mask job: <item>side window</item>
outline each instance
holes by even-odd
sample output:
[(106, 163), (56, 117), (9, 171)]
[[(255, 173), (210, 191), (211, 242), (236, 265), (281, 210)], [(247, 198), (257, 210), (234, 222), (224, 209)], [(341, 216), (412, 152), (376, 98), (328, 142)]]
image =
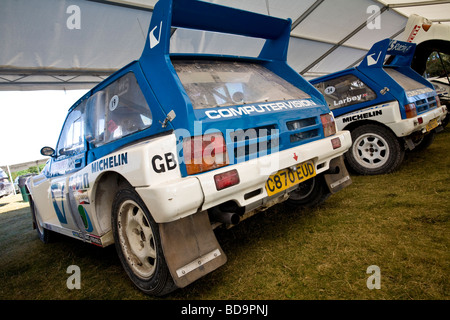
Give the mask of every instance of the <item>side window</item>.
[(331, 110), (356, 104), (372, 100), (376, 98), (375, 92), (369, 88), (366, 84), (354, 75), (346, 75), (337, 78), (318, 83), (314, 85), (324, 96)]
[(87, 140), (95, 146), (99, 146), (116, 140), (128, 135), (145, 129), (151, 126), (152, 122), (152, 115), (149, 107), (133, 73), (130, 72), (116, 80), (104, 89), (96, 93), (88, 101), (89, 116)]
[(64, 156), (71, 156), (83, 151), (84, 149), (84, 135), (85, 103), (82, 103), (70, 112), (63, 127), (58, 143), (56, 153), (57, 157)]

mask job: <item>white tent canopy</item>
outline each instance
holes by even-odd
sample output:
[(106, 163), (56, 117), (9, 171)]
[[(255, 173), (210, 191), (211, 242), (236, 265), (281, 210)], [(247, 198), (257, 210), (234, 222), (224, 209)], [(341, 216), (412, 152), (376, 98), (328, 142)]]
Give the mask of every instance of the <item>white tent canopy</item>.
[[(156, 0), (8, 0), (1, 0), (0, 8), (0, 90), (79, 89), (89, 89), (113, 72), (140, 56), (144, 45), (151, 16)], [(450, 23), (450, 0), (430, 1), (409, 0), (216, 0), (204, 0), (211, 2), (292, 20), (291, 38), (287, 62), (298, 72), (308, 78), (341, 70), (357, 64), (375, 42), (385, 38), (399, 38), (405, 27), (408, 15), (416, 13), (438, 23)], [(172, 52), (187, 52), (233, 54), (248, 56), (257, 56), (262, 45), (262, 40), (212, 33), (205, 33), (194, 30), (178, 29), (173, 32), (171, 46)]]

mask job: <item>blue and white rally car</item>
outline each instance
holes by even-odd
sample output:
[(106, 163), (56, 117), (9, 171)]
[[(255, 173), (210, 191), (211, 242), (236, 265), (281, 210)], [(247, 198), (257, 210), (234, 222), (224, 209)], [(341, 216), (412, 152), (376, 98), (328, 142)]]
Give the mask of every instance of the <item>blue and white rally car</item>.
[[(295, 206), (306, 206), (322, 202), (331, 194), (350, 184), (351, 180), (343, 162), (343, 156), (352, 143), (349, 131), (337, 132), (334, 119), (322, 95), (286, 63), (291, 21), (267, 16), (195, 0), (160, 0), (155, 6), (144, 51), (140, 59), (129, 64), (95, 87), (70, 108), (55, 149), (46, 146), (40, 151), (51, 158), (41, 175), (33, 177), (28, 184), (33, 218), (40, 238), (46, 243), (53, 231), (104, 247), (114, 243), (124, 268), (135, 285), (147, 294), (162, 295), (187, 285), (224, 264), (227, 259), (212, 230), (219, 226), (231, 226), (259, 211), (286, 200)], [(265, 39), (265, 43), (258, 57), (247, 57), (169, 53), (171, 27), (196, 29)]]
[(405, 150), (423, 149), (430, 145), (433, 140), (436, 130), (442, 129), (442, 122), (445, 118), (447, 113), (446, 106), (441, 106), (438, 95), (430, 82), (411, 69), (411, 65), (416, 44), (389, 39), (385, 39), (374, 44), (362, 61), (359, 66), (314, 79), (310, 81), (324, 96), (330, 108), (336, 117), (336, 123), (339, 130), (351, 130), (353, 144), (346, 156), (348, 166), (358, 173), (371, 175), (388, 173), (397, 169), (403, 161)]

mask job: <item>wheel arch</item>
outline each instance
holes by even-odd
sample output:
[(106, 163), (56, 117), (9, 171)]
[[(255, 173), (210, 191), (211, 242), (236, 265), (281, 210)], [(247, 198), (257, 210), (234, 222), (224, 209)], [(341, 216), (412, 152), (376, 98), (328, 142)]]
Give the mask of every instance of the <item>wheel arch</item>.
[(132, 186), (126, 178), (120, 174), (114, 171), (108, 171), (101, 174), (96, 180), (93, 187), (91, 197), (93, 201), (96, 214), (102, 233), (108, 232), (112, 230), (111, 222), (112, 206), (114, 198), (118, 191), (122, 188), (128, 186)]
[(395, 135), (391, 128), (388, 127), (388, 126), (381, 122), (372, 120), (362, 120), (358, 121), (355, 121), (350, 123), (342, 129), (345, 130), (352, 131), (357, 128), (361, 126), (370, 124), (375, 125), (381, 126), (390, 131)]

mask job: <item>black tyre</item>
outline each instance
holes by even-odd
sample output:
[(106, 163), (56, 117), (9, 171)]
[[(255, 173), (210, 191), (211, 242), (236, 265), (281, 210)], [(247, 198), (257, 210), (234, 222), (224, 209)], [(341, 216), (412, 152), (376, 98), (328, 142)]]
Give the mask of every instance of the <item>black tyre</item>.
[(317, 176), (303, 182), (298, 185), (297, 189), (291, 192), (287, 201), (288, 204), (295, 207), (299, 207), (308, 208), (317, 206), (323, 203), (331, 194), (328, 189), (322, 176)]
[(41, 241), (46, 244), (52, 241), (52, 232), (49, 230), (44, 228), (43, 225), (42, 219), (37, 208), (36, 207), (31, 197), (30, 196), (29, 201), (32, 216), (33, 222), (36, 228), (38, 236)]
[(405, 151), (396, 136), (389, 130), (381, 126), (372, 124), (368, 124), (355, 128), (351, 133), (353, 144), (346, 154), (346, 159), (349, 166), (352, 170), (359, 174), (366, 175), (374, 175), (390, 173), (398, 168), (404, 159)]
[(419, 152), (424, 150), (428, 148), (434, 141), (436, 135), (435, 131), (432, 131), (425, 135), (422, 135), (420, 138), (414, 141), (415, 145), (414, 149), (411, 151), (415, 152)]
[(162, 296), (176, 289), (169, 271), (166, 264), (162, 249), (160, 238), (158, 225), (153, 219), (147, 208), (137, 193), (131, 188), (124, 188), (117, 193), (114, 199), (112, 209), (112, 226), (116, 249), (122, 265), (129, 277), (136, 286), (145, 293), (151, 295)]

